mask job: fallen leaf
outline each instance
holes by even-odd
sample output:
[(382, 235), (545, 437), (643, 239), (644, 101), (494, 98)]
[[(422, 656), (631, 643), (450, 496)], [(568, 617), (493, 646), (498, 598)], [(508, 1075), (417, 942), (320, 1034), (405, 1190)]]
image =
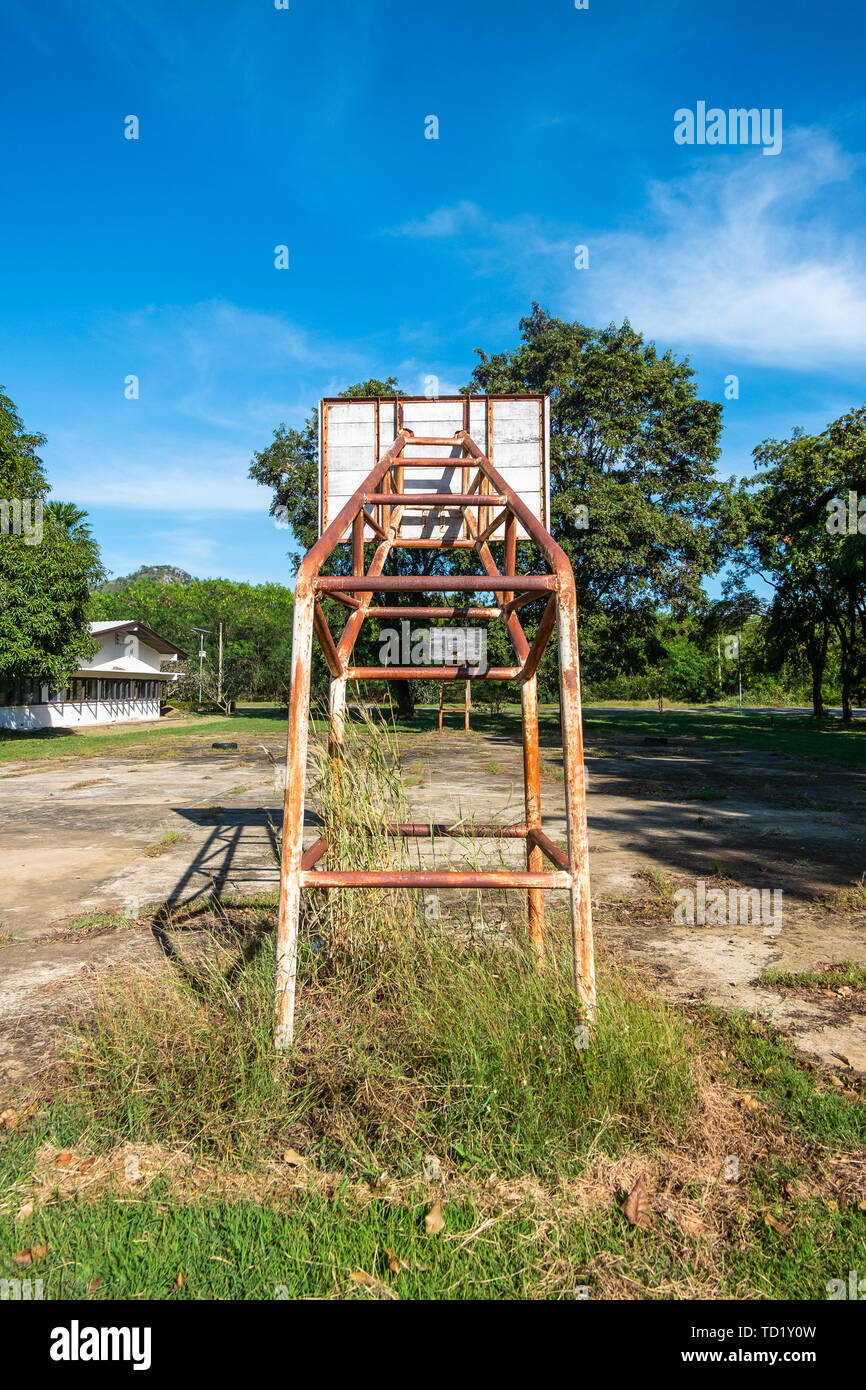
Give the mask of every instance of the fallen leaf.
[(292, 1166), (301, 1166), (306, 1162), (305, 1158), (292, 1148), (289, 1148), (283, 1154), (283, 1161)]
[(697, 1235), (709, 1233), (711, 1228), (707, 1225), (699, 1215), (689, 1212), (685, 1212), (680, 1214), (677, 1220), (680, 1227), (690, 1234)]
[(409, 1267), (405, 1262), (398, 1260), (391, 1249), (386, 1246), (386, 1251), (389, 1262), (389, 1268), (393, 1274), (399, 1274), (402, 1269)]
[(48, 1249), (48, 1245), (42, 1244), (27, 1249), (21, 1250), (13, 1255), (13, 1261), (21, 1267), (27, 1267), (41, 1261), (47, 1253)]
[(5, 1129), (12, 1130), (17, 1126), (18, 1120), (17, 1111), (13, 1108), (8, 1108), (0, 1112), (0, 1129)]
[(16, 1220), (24, 1220), (32, 1214), (33, 1210), (33, 1201), (27, 1201), (18, 1210), (16, 1214)]
[(760, 1109), (760, 1102), (752, 1096), (745, 1095), (740, 1098), (739, 1103), (741, 1108), (752, 1112)]
[(71, 1151), (66, 1150), (58, 1153), (56, 1159), (56, 1165), (59, 1167), (67, 1167), (71, 1164), (73, 1156)]
[(790, 1180), (785, 1183), (785, 1193), (791, 1200), (800, 1201), (808, 1201), (812, 1194), (810, 1189), (807, 1184), (799, 1180)]
[(183, 1288), (186, 1282), (185, 1277), (181, 1271), (177, 1276), (174, 1286), (173, 1285), (174, 1290), (179, 1290)]
[(434, 1235), (442, 1231), (446, 1224), (443, 1216), (441, 1200), (437, 1198), (432, 1204), (424, 1219), (425, 1234), (430, 1235)]
[(387, 1187), (389, 1180), (387, 1173), (383, 1171), (371, 1184), (372, 1190), (382, 1191)]
[(621, 1205), (621, 1210), (630, 1224), (642, 1227), (649, 1225), (650, 1216), (649, 1198), (642, 1175), (637, 1180), (626, 1199)]
[(375, 1290), (377, 1295), (385, 1299), (399, 1301), (399, 1294), (380, 1280), (364, 1271), (356, 1271), (349, 1274), (349, 1278), (351, 1282), (365, 1286)]
[(103, 1276), (95, 1276), (90, 1282), (88, 1287), (90, 1293), (95, 1293), (104, 1282)]
[(781, 1235), (786, 1236), (791, 1235), (791, 1229), (779, 1220), (771, 1213), (766, 1213), (764, 1217), (764, 1224)]

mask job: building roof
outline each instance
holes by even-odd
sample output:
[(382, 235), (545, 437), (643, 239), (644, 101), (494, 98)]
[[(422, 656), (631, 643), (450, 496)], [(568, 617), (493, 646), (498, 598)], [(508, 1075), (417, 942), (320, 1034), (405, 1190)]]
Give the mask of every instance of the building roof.
[(147, 678), (173, 680), (176, 676), (176, 672), (166, 671), (158, 671), (137, 659), (132, 657), (123, 657), (112, 663), (90, 667), (82, 666), (76, 671), (76, 676), (85, 678), (100, 676), (106, 677), (124, 675), (147, 676)]
[[(164, 654), (175, 654), (181, 659), (188, 660), (188, 654), (174, 644), (163, 638), (143, 623), (133, 620), (107, 621), (92, 622), (88, 624), (89, 630), (92, 635), (101, 635), (113, 630), (118, 631), (128, 631), (139, 635), (146, 644), (156, 651)], [(136, 669), (149, 670), (150, 668), (140, 667)], [(122, 666), (116, 669), (127, 669)]]

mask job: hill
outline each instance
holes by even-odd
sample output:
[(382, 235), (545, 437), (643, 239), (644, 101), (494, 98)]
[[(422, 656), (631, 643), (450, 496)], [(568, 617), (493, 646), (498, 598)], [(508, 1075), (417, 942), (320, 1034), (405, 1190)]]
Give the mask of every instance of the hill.
[(135, 572), (127, 576), (119, 577), (109, 580), (98, 586), (99, 591), (107, 593), (117, 592), (138, 581), (147, 580), (171, 584), (187, 585), (193, 582), (193, 577), (182, 569), (168, 565), (158, 565), (154, 566), (142, 566)]

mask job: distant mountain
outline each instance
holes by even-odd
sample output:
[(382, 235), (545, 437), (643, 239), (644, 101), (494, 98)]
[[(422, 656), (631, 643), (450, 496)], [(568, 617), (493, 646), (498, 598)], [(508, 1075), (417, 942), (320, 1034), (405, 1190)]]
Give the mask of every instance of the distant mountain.
[(134, 582), (145, 580), (170, 584), (188, 585), (193, 581), (193, 577), (182, 569), (168, 565), (158, 565), (154, 566), (142, 566), (137, 571), (130, 575), (109, 580), (98, 586), (100, 591), (109, 593), (117, 592), (126, 588)]

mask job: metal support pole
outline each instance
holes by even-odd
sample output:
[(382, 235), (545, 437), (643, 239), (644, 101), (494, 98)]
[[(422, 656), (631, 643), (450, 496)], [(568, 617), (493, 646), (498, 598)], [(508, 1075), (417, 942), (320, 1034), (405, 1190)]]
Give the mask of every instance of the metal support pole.
[(290, 703), (289, 708), (286, 781), (279, 909), (276, 950), (276, 1020), (275, 1043), (278, 1050), (288, 1050), (293, 1042), (302, 864), (306, 763), (307, 759), (311, 663), (315, 600), (311, 581), (299, 574), (295, 592)]
[(564, 580), (557, 599), (557, 625), (560, 661), (560, 697), (569, 862), (573, 877), (570, 900), (575, 988), (590, 1021), (595, 1013), (596, 996), (590, 892), (586, 785), (583, 747), (576, 598), (574, 585)]
[[(525, 805), (525, 818), (528, 829), (541, 829), (541, 796), (538, 716), (537, 677), (533, 676), (523, 684), (521, 692)], [(529, 932), (532, 949), (539, 967), (543, 966), (545, 946), (545, 910), (543, 889), (529, 888), (527, 894)], [(529, 872), (542, 872), (544, 857), (540, 848), (528, 838), (526, 844), (526, 867)]]
[(346, 691), (347, 681), (345, 677), (331, 679), (329, 690), (329, 756), (332, 762), (341, 762), (344, 755), (345, 735)]

